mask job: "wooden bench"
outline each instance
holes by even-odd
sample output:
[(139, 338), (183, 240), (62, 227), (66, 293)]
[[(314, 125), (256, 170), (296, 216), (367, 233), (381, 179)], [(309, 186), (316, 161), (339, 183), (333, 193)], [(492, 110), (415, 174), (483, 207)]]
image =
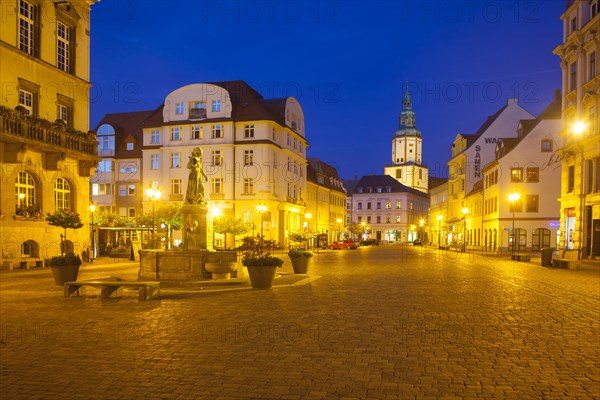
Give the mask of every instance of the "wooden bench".
[(516, 253), (511, 255), (511, 259), (515, 261), (526, 262), (530, 262), (531, 258), (531, 256), (530, 254), (522, 253)]
[(64, 297), (69, 298), (75, 292), (84, 286), (88, 286), (101, 289), (101, 298), (109, 298), (116, 291), (121, 288), (134, 289), (138, 289), (138, 300), (148, 300), (160, 296), (160, 283), (152, 281), (135, 281), (113, 280), (89, 280), (87, 281), (80, 281), (68, 282), (64, 284)]

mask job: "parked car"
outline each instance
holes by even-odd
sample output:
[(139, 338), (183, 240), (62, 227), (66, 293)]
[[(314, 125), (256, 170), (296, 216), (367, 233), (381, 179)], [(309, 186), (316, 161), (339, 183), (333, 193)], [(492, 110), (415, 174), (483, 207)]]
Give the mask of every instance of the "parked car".
[(362, 246), (377, 246), (380, 244), (380, 240), (376, 239), (367, 239), (360, 242), (361, 247)]
[(345, 242), (331, 242), (333, 243), (329, 243), (328, 248), (332, 250), (336, 250), (345, 249), (347, 248), (347, 246)]
[(412, 240), (414, 241), (412, 242), (414, 246), (422, 246), (422, 242), (421, 239), (414, 239), (416, 240)]
[(358, 243), (353, 241), (349, 239), (344, 242), (346, 244), (346, 248), (351, 249), (356, 249), (360, 246), (359, 245)]

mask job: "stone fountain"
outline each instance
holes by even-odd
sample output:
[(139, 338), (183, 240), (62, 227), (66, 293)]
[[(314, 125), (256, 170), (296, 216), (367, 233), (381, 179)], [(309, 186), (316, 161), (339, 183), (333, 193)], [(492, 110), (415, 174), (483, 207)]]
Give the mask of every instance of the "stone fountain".
[(192, 151), (187, 167), (190, 171), (184, 206), (182, 206), (183, 232), (183, 250), (168, 251), (164, 250), (150, 249), (140, 251), (140, 267), (139, 274), (140, 278), (170, 281), (195, 281), (210, 278), (211, 274), (206, 268), (206, 263), (215, 268), (214, 264), (218, 264), (213, 271), (213, 277), (223, 278), (228, 277), (232, 267), (237, 261), (236, 251), (227, 251), (211, 252), (207, 250), (207, 208), (204, 199), (204, 182), (208, 179), (202, 168), (202, 150), (198, 147)]

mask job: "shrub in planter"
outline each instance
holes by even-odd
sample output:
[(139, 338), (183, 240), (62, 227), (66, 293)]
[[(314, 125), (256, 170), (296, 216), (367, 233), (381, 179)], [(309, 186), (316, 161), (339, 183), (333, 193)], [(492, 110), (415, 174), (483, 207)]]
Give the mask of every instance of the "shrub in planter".
[(295, 274), (305, 274), (308, 272), (308, 268), (314, 255), (314, 252), (296, 249), (288, 251), (288, 256), (290, 257)]
[(48, 264), (51, 268), (52, 273), (56, 284), (62, 286), (66, 282), (76, 281), (77, 279), (79, 269), (82, 262), (80, 256), (73, 253), (67, 253), (64, 255), (52, 257), (48, 262)]
[(268, 250), (276, 247), (275, 241), (269, 240), (264, 240), (264, 237), (257, 236), (256, 238), (252, 237), (247, 237), (243, 239), (243, 244), (238, 249), (243, 251), (242, 263), (248, 270), (252, 287), (258, 289), (267, 289), (271, 288), (277, 269), (283, 264), (283, 260), (279, 258), (271, 256)]

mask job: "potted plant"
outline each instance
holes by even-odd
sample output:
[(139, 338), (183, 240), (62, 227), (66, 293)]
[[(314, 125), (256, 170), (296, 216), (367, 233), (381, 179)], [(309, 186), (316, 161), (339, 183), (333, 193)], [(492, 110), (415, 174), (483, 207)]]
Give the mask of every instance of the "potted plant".
[(51, 268), (54, 279), (56, 284), (62, 286), (66, 282), (72, 282), (77, 280), (79, 269), (82, 262), (79, 256), (73, 253), (67, 253), (64, 255), (52, 257), (48, 262), (48, 264)]
[(264, 240), (264, 236), (257, 235), (257, 237), (244, 237), (242, 245), (237, 249), (242, 251), (243, 255), (242, 259), (242, 263), (248, 270), (252, 287), (256, 289), (271, 289), (277, 268), (281, 267), (284, 261), (271, 255), (270, 250), (276, 247), (275, 241), (269, 240)]
[(67, 249), (66, 243), (67, 239), (67, 229), (78, 229), (83, 226), (79, 214), (66, 209), (56, 211), (54, 214), (47, 214), (46, 219), (50, 225), (60, 227), (64, 229), (64, 235), (60, 234), (61, 242), (60, 248), (62, 255), (51, 258), (49, 262), (56, 285), (63, 285), (65, 282), (76, 281), (81, 261), (80, 257)]
[(289, 250), (288, 255), (290, 257), (295, 274), (306, 274), (309, 266), (314, 255), (314, 253), (310, 251), (298, 249)]

